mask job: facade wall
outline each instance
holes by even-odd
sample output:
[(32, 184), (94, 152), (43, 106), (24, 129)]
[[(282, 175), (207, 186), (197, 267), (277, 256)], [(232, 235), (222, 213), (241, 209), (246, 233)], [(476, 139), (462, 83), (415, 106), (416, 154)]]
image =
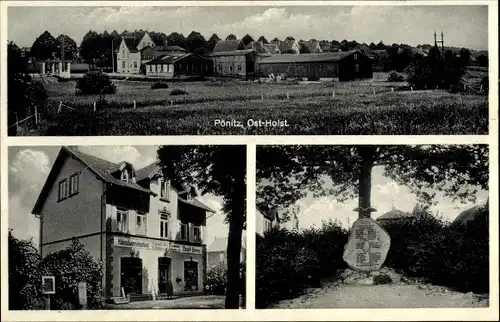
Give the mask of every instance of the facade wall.
[(203, 59), (199, 57), (192, 55), (179, 60), (174, 63), (175, 67), (175, 76), (181, 76), (179, 75), (190, 76), (206, 76), (211, 75), (213, 70), (212, 61), (207, 59)]
[(290, 63), (268, 63), (262, 62), (258, 64), (258, 73), (260, 77), (267, 77), (271, 74), (277, 75), (284, 73), (289, 77), (308, 77), (327, 78), (338, 77), (339, 73), (339, 68), (337, 62), (332, 62)]
[[(99, 232), (102, 230), (101, 223), (102, 214), (101, 201), (103, 190), (103, 183), (89, 170), (81, 163), (72, 158), (66, 158), (40, 212), (42, 220), (40, 239), (41, 244)], [(69, 182), (69, 177), (75, 173), (79, 173), (79, 192), (76, 194), (58, 202), (59, 182), (66, 178)]]
[[(175, 295), (198, 293), (204, 292), (204, 261), (203, 257), (204, 250), (204, 246), (195, 246), (200, 253), (183, 252), (176, 249), (169, 248), (164, 242), (148, 238), (130, 237), (115, 237), (111, 237), (111, 242), (112, 254), (107, 262), (110, 267), (111, 274), (108, 275), (111, 281), (110, 286), (110, 296), (121, 296), (121, 279), (123, 275), (121, 263), (122, 258), (128, 258), (133, 257), (142, 259), (142, 269), (141, 273), (142, 283), (141, 294), (152, 294), (156, 295), (161, 293), (158, 284), (159, 275), (158, 258), (163, 257), (167, 257), (171, 259), (169, 273)], [(196, 284), (196, 289), (186, 289), (186, 279), (184, 267), (184, 262), (195, 262), (198, 270), (198, 276)], [(140, 241), (144, 243), (143, 245), (150, 245), (151, 249), (145, 249), (145, 246), (119, 246), (116, 242), (116, 238), (122, 238), (126, 240)], [(170, 243), (182, 247), (191, 247), (174, 243)], [(158, 247), (152, 246), (153, 245), (158, 245)]]
[(117, 73), (140, 73), (140, 67), (141, 61), (140, 52), (132, 53), (129, 51), (127, 46), (126, 46), (124, 41), (122, 41), (117, 54)]
[(155, 77), (172, 78), (174, 75), (174, 65), (172, 64), (155, 64), (153, 65), (145, 65), (146, 75), (151, 77)]
[(356, 53), (348, 56), (343, 59), (339, 62), (339, 81), (347, 81), (359, 79), (369, 78), (373, 78), (373, 67), (372, 60), (368, 57), (360, 53)]
[(137, 46), (137, 48), (139, 51), (143, 48), (148, 46), (152, 47), (156, 46), (155, 45), (150, 37), (148, 33), (145, 33), (145, 34)]
[(222, 76), (238, 76), (243, 77), (247, 75), (246, 64), (246, 54), (237, 54), (239, 55), (223, 56), (217, 56), (213, 57), (214, 69), (214, 74)]
[(208, 267), (213, 267), (218, 265), (222, 263), (226, 263), (226, 256), (224, 251), (219, 251), (221, 252), (207, 252), (207, 262)]
[[(77, 238), (82, 243), (85, 248), (92, 256), (96, 260), (100, 260), (104, 258), (104, 247), (101, 251), (101, 234), (98, 234), (90, 236)], [(59, 251), (64, 249), (71, 245), (72, 241), (71, 239), (40, 246), (41, 248), (41, 252), (42, 258), (53, 252)]]

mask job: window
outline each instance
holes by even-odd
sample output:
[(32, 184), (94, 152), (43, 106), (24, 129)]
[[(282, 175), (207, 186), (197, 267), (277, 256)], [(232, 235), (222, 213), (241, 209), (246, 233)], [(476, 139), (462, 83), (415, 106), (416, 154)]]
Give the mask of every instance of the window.
[(79, 173), (76, 173), (70, 176), (70, 178), (69, 185), (70, 183), (69, 190), (69, 196), (71, 196), (76, 195), (79, 191)]
[(149, 71), (152, 72), (153, 71), (152, 66), (153, 65), (149, 65)]
[(239, 72), (243, 71), (242, 70), (242, 65), (238, 65), (237, 67)]
[(224, 262), (224, 254), (222, 251), (219, 255), (219, 260), (220, 262)]
[(233, 67), (231, 66), (229, 66), (230, 73), (231, 72), (233, 71)]
[(121, 176), (121, 181), (128, 182), (129, 180), (129, 175), (127, 170), (126, 169), (122, 171)]
[(199, 226), (193, 226), (193, 235), (194, 242), (201, 243), (201, 227)]
[(188, 232), (188, 224), (184, 223), (180, 223), (180, 232), (181, 234), (180, 239), (183, 240), (188, 240), (189, 235)]
[(134, 62), (133, 66), (134, 64), (134, 68), (137, 68), (137, 62)]
[(357, 54), (354, 54), (354, 60), (357, 60)]
[(122, 68), (125, 68), (125, 61), (122, 61)]
[(264, 219), (264, 232), (267, 232), (271, 230), (272, 228), (271, 221), (267, 219)]
[(164, 209), (159, 211), (160, 221), (160, 237), (163, 238), (168, 238), (168, 226), (170, 217), (170, 213), (166, 210)]
[(359, 73), (360, 70), (359, 65), (360, 64), (355, 64), (354, 67), (354, 71), (355, 73)]
[(68, 197), (67, 180), (68, 179), (64, 179), (59, 182), (58, 197), (58, 201), (60, 201), (65, 199)]
[(166, 200), (166, 201), (170, 201), (170, 180), (165, 180), (161, 179), (160, 182), (160, 198)]
[(221, 66), (219, 63), (217, 66), (217, 71), (220, 72), (221, 70)]
[(147, 227), (146, 220), (146, 214), (141, 212), (137, 212), (136, 217), (136, 234), (141, 235), (146, 235), (146, 225)]
[(119, 208), (117, 208), (117, 231), (123, 232), (124, 233), (128, 233), (129, 229), (128, 228), (128, 214), (127, 210)]

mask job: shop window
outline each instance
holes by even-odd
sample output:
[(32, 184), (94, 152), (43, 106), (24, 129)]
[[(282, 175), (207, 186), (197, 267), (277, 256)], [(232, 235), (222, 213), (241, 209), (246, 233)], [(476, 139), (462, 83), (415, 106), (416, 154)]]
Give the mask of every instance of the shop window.
[(129, 232), (128, 225), (128, 211), (124, 209), (118, 208), (117, 209), (117, 231), (119, 231), (123, 233), (127, 233)]
[(166, 201), (170, 201), (170, 180), (168, 180), (160, 179), (160, 198), (165, 200)]
[(198, 291), (198, 263), (194, 261), (188, 261), (184, 262), (184, 291), (190, 292), (194, 291)]
[(184, 223), (180, 223), (180, 239), (183, 240), (187, 240), (189, 239), (188, 224)]
[(169, 233), (168, 232), (169, 223), (170, 217), (170, 213), (166, 210), (161, 210), (159, 211), (160, 221), (160, 237), (163, 238), (168, 238)]
[(120, 285), (124, 290), (126, 294), (142, 294), (142, 284), (143, 278), (142, 273), (143, 267), (142, 263), (142, 259), (137, 257), (121, 257), (120, 260)]
[(67, 179), (64, 179), (60, 181), (58, 187), (58, 201), (60, 201), (66, 199), (68, 196), (67, 183)]
[(201, 227), (199, 226), (193, 226), (193, 241), (199, 243), (201, 243)]
[(69, 191), (69, 195), (72, 196), (78, 194), (79, 190), (79, 173), (76, 173), (70, 176), (70, 178), (69, 185), (70, 183)]
[(146, 215), (145, 213), (139, 212), (136, 215), (136, 234), (141, 235), (146, 235), (146, 230), (147, 224), (146, 219), (147, 221)]

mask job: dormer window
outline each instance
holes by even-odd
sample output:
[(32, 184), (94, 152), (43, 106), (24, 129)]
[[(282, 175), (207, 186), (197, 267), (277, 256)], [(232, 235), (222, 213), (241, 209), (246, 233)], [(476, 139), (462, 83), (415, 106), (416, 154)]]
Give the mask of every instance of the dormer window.
[(193, 198), (192, 194), (188, 192), (186, 196), (186, 200), (191, 201)]
[(128, 182), (129, 182), (129, 174), (127, 170), (126, 169), (122, 171), (121, 176), (121, 181)]

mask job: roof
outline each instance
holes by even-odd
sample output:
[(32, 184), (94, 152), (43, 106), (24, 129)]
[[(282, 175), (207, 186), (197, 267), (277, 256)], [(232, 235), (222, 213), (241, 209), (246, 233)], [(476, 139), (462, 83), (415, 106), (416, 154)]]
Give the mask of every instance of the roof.
[(109, 184), (115, 185), (154, 195), (157, 195), (150, 190), (142, 187), (136, 183), (130, 183), (122, 181), (112, 176), (111, 172), (117, 169), (122, 163), (114, 163), (82, 152), (72, 147), (67, 147), (63, 146), (60, 151), (57, 157), (45, 183), (32, 211), (33, 214), (39, 213), (43, 205), (53, 183), (57, 176), (60, 167), (63, 163), (63, 160), (67, 157), (72, 157), (83, 164), (87, 166), (88, 169), (96, 175), (98, 179)]
[(461, 212), (453, 221), (451, 225), (455, 227), (467, 225), (467, 224), (476, 220), (482, 215), (484, 215), (485, 214), (481, 211), (486, 207), (486, 204), (480, 204)]
[(201, 208), (209, 212), (215, 213), (215, 211), (198, 200), (197, 199), (187, 200), (180, 197), (178, 197), (178, 201), (179, 201), (182, 203), (200, 208)]
[(222, 52), (214, 52), (209, 55), (211, 56), (230, 56), (241, 55), (251, 53), (256, 51), (252, 49), (245, 49), (243, 50), (237, 50)]
[(156, 47), (147, 46), (143, 48), (140, 50), (141, 52), (148, 48), (152, 49), (156, 51), (162, 51), (166, 52), (177, 51), (181, 51), (185, 52), (186, 50), (183, 48), (179, 46), (175, 45), (169, 46), (171, 45), (165, 46), (161, 45), (163, 46), (154, 46)]
[(216, 43), (213, 52), (224, 52), (238, 50), (243, 50), (245, 47), (242, 41), (240, 40), (221, 40)]
[[(218, 238), (216, 237), (214, 241), (207, 247), (207, 252), (226, 252), (227, 249), (228, 239), (227, 237), (223, 238)], [(246, 249), (246, 246), (244, 241), (242, 238), (242, 250)]]
[(209, 59), (193, 53), (186, 53), (188, 54), (176, 55), (162, 55), (144, 64), (148, 65), (164, 63), (169, 64), (171, 64), (175, 62), (191, 56), (195, 56), (199, 58), (200, 59), (207, 60), (211, 60)]
[[(319, 42), (317, 41), (303, 41), (299, 44), (305, 46), (310, 53), (313, 53), (317, 48), (319, 44)], [(320, 48), (321, 50), (321, 46), (319, 46)]]
[(265, 49), (270, 52), (280, 51), (279, 50), (279, 46), (276, 44), (263, 44), (264, 49)]
[(331, 52), (315, 53), (295, 55), (277, 55), (261, 59), (258, 63), (262, 64), (283, 63), (288, 63), (311, 62), (332, 62), (339, 61), (352, 54), (357, 53), (365, 55), (357, 50), (350, 50), (352, 51), (340, 52)]
[(286, 41), (280, 41), (279, 44), (279, 48), (282, 53), (284, 53), (291, 50), (293, 45), (295, 42), (295, 40), (290, 40)]
[(138, 53), (137, 46), (140, 40), (138, 40), (134, 38), (123, 38), (123, 40), (128, 49), (131, 53)]
[(389, 220), (406, 219), (413, 218), (413, 214), (412, 213), (408, 213), (395, 209), (392, 210), (382, 215), (376, 219), (377, 221), (382, 220)]
[(251, 41), (253, 42), (248, 43), (246, 47), (248, 49), (252, 49), (256, 51), (258, 53), (263, 54), (268, 53), (267, 49), (260, 43), (255, 41)]
[(153, 163), (140, 169), (136, 171), (136, 178), (138, 182), (143, 180), (146, 179), (150, 179), (157, 173), (161, 170), (159, 164), (158, 166), (158, 162), (153, 162)]

